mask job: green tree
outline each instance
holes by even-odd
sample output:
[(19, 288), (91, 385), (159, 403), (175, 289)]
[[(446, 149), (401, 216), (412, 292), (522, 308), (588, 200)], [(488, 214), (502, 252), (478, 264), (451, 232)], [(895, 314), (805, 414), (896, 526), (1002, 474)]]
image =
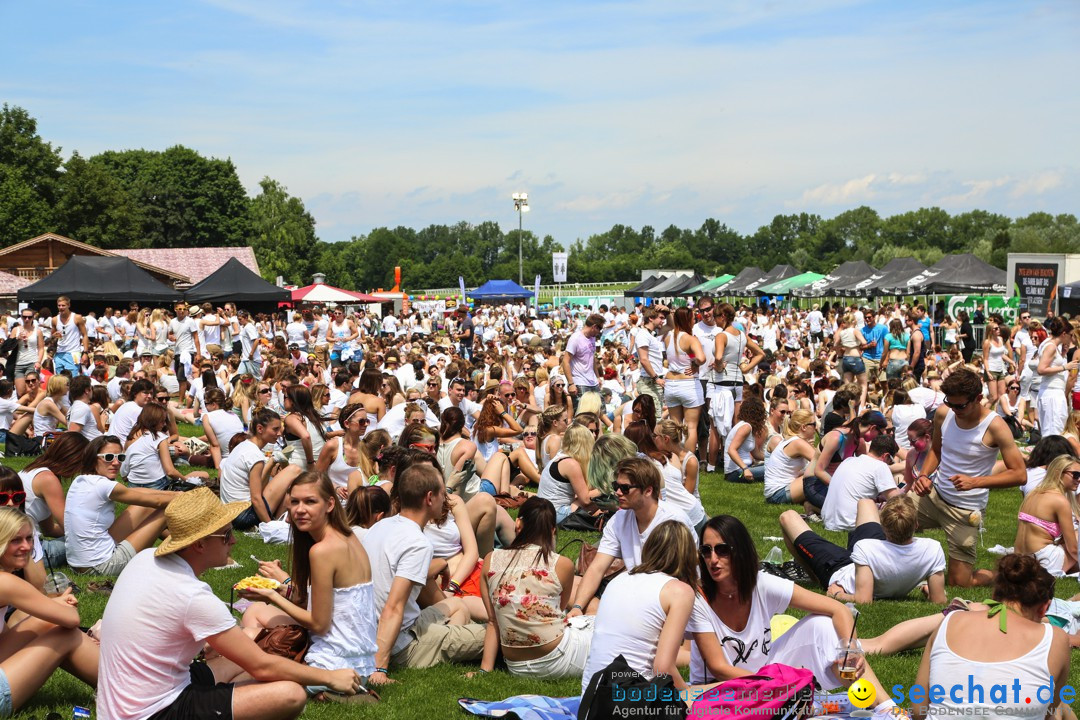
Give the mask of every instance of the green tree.
[(118, 179), (102, 164), (86, 160), (76, 152), (65, 164), (59, 185), (59, 197), (55, 210), (55, 227), (57, 232), (83, 242), (105, 248), (136, 248), (149, 246), (141, 234), (138, 208)]
[(264, 278), (274, 280), (279, 274), (289, 283), (300, 285), (311, 283), (311, 276), (318, 268), (317, 264), (319, 242), (315, 230), (315, 221), (300, 199), (289, 195), (283, 185), (265, 176), (260, 183), (261, 191), (251, 202), (250, 212), (251, 232), (251, 243)]
[(53, 229), (53, 208), (56, 202), (62, 161), (59, 148), (55, 148), (38, 134), (36, 120), (25, 110), (5, 103), (0, 110), (0, 246), (8, 246)]

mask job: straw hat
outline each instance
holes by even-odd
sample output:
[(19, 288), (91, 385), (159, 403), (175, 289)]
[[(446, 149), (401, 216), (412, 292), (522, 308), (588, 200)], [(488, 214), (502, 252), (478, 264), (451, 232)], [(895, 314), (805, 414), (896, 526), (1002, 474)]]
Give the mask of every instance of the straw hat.
[(250, 506), (250, 502), (236, 502), (225, 504), (208, 488), (202, 487), (181, 495), (170, 502), (165, 511), (165, 516), (170, 536), (155, 551), (155, 556), (159, 557), (178, 551), (207, 536), (225, 525), (230, 523)]

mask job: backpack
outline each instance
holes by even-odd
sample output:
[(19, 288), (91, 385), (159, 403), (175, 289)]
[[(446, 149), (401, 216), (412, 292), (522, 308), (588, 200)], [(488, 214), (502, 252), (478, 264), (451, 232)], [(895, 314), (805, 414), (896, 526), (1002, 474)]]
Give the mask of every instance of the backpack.
[(812, 709), (814, 694), (814, 676), (809, 670), (778, 664), (770, 664), (763, 667), (754, 674), (725, 681), (711, 688), (693, 702), (688, 718), (722, 717), (726, 720), (759, 720), (765, 716), (779, 720), (794, 720), (808, 716)]
[(578, 710), (578, 720), (607, 720), (618, 717), (632, 717), (655, 718), (659, 720), (683, 720), (687, 719), (686, 693), (677, 690), (671, 677), (664, 676), (650, 680), (630, 668), (623, 655), (619, 655), (607, 666), (593, 675), (584, 692)]

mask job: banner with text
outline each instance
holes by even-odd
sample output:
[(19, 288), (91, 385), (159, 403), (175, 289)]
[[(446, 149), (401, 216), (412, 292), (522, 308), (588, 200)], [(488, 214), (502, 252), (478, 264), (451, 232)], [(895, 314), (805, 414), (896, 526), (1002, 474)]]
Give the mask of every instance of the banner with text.
[(1057, 292), (1059, 268), (1057, 263), (1016, 263), (1014, 273), (1014, 281), (1015, 295), (1019, 296), (1033, 316), (1043, 318), (1047, 316), (1048, 312), (1054, 309), (1054, 300)]

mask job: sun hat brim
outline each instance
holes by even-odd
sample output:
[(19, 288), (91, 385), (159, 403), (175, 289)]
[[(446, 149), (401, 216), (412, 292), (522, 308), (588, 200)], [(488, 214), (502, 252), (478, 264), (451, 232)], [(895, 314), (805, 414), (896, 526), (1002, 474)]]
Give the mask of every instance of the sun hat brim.
[(182, 534), (172, 534), (155, 549), (155, 556), (159, 557), (170, 554), (189, 546), (195, 542), (206, 537), (227, 524), (231, 524), (233, 520), (251, 506), (250, 501), (242, 501), (223, 504), (219, 500), (217, 508), (202, 517), (198, 528)]

